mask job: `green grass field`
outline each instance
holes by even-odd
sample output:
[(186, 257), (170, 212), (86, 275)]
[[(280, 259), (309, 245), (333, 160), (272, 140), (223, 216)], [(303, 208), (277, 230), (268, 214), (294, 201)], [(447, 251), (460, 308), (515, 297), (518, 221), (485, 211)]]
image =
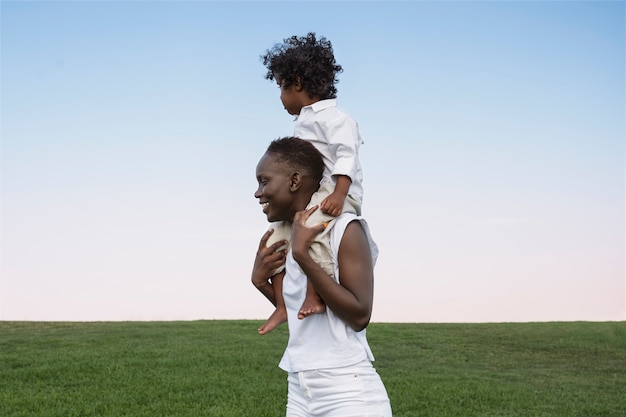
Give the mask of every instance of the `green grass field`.
[[(63, 323), (24, 322), (0, 322), (0, 417), (174, 416), (195, 417), (284, 416), (286, 396), (286, 375), (276, 367), (287, 340), (286, 325), (263, 337), (256, 335), (257, 321), (195, 321), (183, 322)], [(485, 416), (626, 417), (626, 322), (592, 323), (563, 323), (465, 324), (402, 324), (372, 323), (368, 329), (370, 344), (377, 358), (375, 365), (387, 387), (395, 416)]]

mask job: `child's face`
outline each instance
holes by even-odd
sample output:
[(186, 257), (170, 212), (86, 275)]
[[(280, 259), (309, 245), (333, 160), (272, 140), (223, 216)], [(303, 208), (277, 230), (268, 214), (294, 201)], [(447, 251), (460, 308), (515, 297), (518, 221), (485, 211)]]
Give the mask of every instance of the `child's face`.
[(302, 108), (301, 98), (295, 84), (290, 85), (289, 87), (285, 87), (285, 83), (279, 78), (276, 78), (276, 80), (281, 92), (280, 97), (282, 103), (285, 109), (289, 114), (294, 115), (299, 115)]

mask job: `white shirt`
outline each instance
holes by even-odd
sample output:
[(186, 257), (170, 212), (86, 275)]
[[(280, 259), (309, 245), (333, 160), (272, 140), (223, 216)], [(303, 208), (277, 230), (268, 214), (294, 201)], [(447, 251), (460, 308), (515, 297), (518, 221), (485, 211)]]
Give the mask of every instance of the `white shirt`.
[[(307, 370), (336, 368), (352, 365), (365, 360), (373, 361), (374, 357), (366, 339), (366, 329), (357, 332), (352, 329), (340, 319), (327, 307), (325, 313), (312, 315), (300, 320), (297, 315), (306, 295), (307, 279), (300, 267), (289, 250), (286, 262), (286, 272), (283, 282), (283, 293), (288, 317), (289, 339), (287, 347), (279, 364), (280, 368), (288, 372), (298, 372)], [(340, 281), (337, 258), (340, 243), (347, 225), (354, 220), (360, 221), (368, 239), (371, 250), (373, 265), (378, 255), (378, 249), (370, 234), (368, 226), (364, 219), (350, 213), (344, 213), (337, 218), (334, 226), (330, 233), (330, 240), (332, 256), (335, 267), (335, 279)]]
[(325, 164), (324, 177), (335, 185), (334, 175), (344, 175), (349, 177), (352, 182), (348, 193), (362, 205), (363, 195), (363, 176), (358, 154), (359, 146), (364, 142), (361, 138), (357, 123), (347, 114), (336, 107), (336, 99), (325, 99), (302, 108), (296, 120), (296, 124), (294, 128), (294, 136), (311, 142), (322, 154)]

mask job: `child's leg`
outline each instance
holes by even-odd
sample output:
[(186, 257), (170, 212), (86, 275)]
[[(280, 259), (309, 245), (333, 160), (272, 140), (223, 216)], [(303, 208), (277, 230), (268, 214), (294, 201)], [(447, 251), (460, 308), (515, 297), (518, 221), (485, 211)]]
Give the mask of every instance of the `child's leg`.
[[(284, 264), (275, 270), (272, 279), (272, 285), (273, 287), (277, 305), (275, 310), (272, 314), (258, 330), (259, 334), (263, 335), (274, 329), (279, 325), (287, 321), (287, 315), (282, 292), (282, 282), (284, 275)], [(291, 236), (291, 225), (287, 222), (274, 222), (270, 224), (269, 228), (274, 230), (274, 231), (267, 241), (266, 245), (269, 246), (280, 240), (287, 240), (289, 243)], [(287, 242), (287, 247), (290, 245)]]
[(282, 272), (277, 274), (272, 277), (272, 285), (276, 301), (276, 309), (266, 321), (258, 330), (259, 334), (263, 335), (271, 331), (281, 324), (287, 321), (287, 314), (282, 291), (283, 278), (285, 274), (284, 269)]
[(298, 318), (303, 319), (308, 316), (314, 314), (320, 314), (326, 311), (326, 305), (316, 291), (312, 284), (307, 279), (307, 287), (305, 299), (298, 313)]

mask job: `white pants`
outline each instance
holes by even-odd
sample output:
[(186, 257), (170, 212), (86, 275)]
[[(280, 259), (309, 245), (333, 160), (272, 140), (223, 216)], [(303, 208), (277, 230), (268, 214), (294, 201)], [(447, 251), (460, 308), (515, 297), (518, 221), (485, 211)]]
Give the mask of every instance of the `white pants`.
[(381, 379), (369, 360), (358, 364), (340, 368), (305, 371), (288, 374), (288, 397), (286, 417), (391, 417), (392, 413), (388, 396)]

